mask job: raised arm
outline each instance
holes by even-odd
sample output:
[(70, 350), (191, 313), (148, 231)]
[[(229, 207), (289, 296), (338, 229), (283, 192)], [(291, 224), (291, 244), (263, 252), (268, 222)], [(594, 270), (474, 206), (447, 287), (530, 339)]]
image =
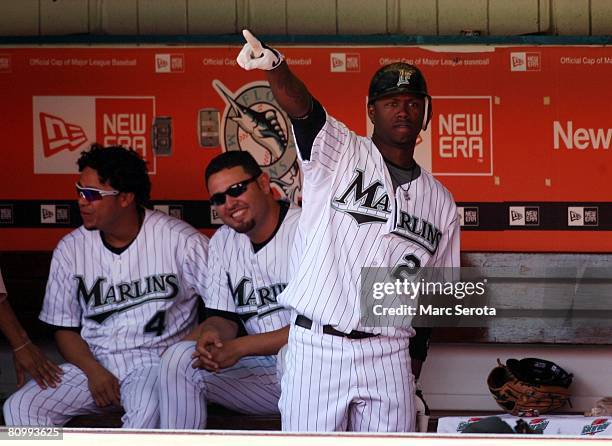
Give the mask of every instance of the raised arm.
[(237, 59), (239, 65), (246, 70), (260, 69), (265, 71), (274, 96), (281, 107), (291, 118), (300, 118), (308, 115), (312, 109), (313, 99), (303, 82), (294, 75), (283, 58), (282, 54), (276, 50), (264, 45), (247, 30), (243, 30), (243, 35), (247, 43), (243, 47)]

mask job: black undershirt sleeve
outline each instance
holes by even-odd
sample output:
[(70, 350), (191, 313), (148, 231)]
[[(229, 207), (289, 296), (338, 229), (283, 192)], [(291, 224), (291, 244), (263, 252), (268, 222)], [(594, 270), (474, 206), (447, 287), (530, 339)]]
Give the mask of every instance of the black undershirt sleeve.
[(209, 308), (205, 308), (205, 319), (214, 316), (220, 317), (234, 322), (241, 325), (241, 321), (237, 313), (232, 312)]
[(312, 97), (313, 102), (312, 109), (306, 117), (297, 119), (295, 118), (291, 118), (295, 139), (302, 158), (304, 160), (310, 160), (312, 150), (312, 146), (315, 138), (324, 125), (327, 117), (326, 113), (319, 101)]
[(247, 334), (242, 321), (237, 313), (215, 309), (205, 308), (204, 313), (204, 319), (214, 316), (220, 317), (230, 321), (235, 322), (238, 326), (238, 330), (237, 337), (244, 336)]
[(430, 327), (414, 327), (416, 333), (414, 337), (410, 338), (409, 347), (409, 353), (411, 358), (423, 361), (425, 361), (428, 352), (429, 342), (431, 336), (432, 330)]
[(41, 323), (48, 332), (54, 333), (60, 330), (66, 330), (74, 332), (80, 334), (82, 328), (81, 326), (77, 327), (72, 327), (60, 326), (46, 323), (41, 321)]

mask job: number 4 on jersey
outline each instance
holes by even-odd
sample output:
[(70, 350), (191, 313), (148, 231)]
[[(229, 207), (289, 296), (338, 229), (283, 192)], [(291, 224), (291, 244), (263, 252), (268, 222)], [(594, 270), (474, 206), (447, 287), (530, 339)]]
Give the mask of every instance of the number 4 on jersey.
[(163, 332), (165, 328), (165, 321), (166, 311), (158, 311), (149, 321), (144, 328), (144, 333), (155, 333), (156, 336), (160, 336)]

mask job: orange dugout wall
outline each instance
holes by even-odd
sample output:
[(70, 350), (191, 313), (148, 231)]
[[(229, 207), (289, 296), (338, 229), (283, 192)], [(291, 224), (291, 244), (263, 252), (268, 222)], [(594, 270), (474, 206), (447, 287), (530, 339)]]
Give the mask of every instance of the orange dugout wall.
[[(610, 181), (612, 160), (612, 50), (604, 46), (320, 47), (280, 47), (293, 71), (303, 79), (328, 112), (362, 135), (370, 131), (365, 109), (367, 90), (372, 73), (382, 65), (399, 60), (419, 65), (425, 74), (433, 100), (433, 118), (429, 129), (421, 134), (415, 154), (418, 162), (437, 176), (454, 193), (462, 221), (462, 250), (472, 251), (612, 252), (612, 190)], [(76, 159), (92, 142), (129, 145), (144, 154), (152, 174), (154, 203), (159, 209), (185, 219), (210, 234), (219, 222), (211, 212), (202, 172), (211, 158), (224, 150), (250, 150), (271, 175), (278, 193), (299, 201), (301, 178), (287, 118), (274, 101), (262, 73), (242, 71), (234, 62), (238, 47), (38, 47), (0, 48), (0, 69), (2, 145), (0, 187), (0, 250), (50, 250), (61, 236), (80, 223), (75, 201)], [(268, 129), (281, 126), (273, 137), (262, 138), (255, 129)]]

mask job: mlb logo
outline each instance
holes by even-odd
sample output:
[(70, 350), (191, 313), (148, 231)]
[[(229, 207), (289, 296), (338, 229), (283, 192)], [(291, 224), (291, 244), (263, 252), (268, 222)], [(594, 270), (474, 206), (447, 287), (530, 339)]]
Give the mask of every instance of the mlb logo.
[(346, 53), (330, 53), (330, 72), (347, 72), (346, 61)]
[(40, 222), (43, 224), (56, 224), (56, 206), (54, 205), (44, 204), (39, 206), (41, 211), (40, 216), (41, 217)]
[(568, 226), (598, 226), (598, 207), (568, 207)]
[(9, 204), (1, 204), (0, 207), (0, 224), (13, 224), (14, 222), (14, 217), (13, 206)]
[(11, 73), (12, 71), (11, 55), (4, 54), (0, 54), (0, 73)]
[(155, 54), (155, 73), (180, 73), (184, 72), (184, 54)]
[(460, 221), (460, 226), (465, 227), (477, 227), (479, 224), (479, 211), (478, 207), (459, 207), (458, 209)]

